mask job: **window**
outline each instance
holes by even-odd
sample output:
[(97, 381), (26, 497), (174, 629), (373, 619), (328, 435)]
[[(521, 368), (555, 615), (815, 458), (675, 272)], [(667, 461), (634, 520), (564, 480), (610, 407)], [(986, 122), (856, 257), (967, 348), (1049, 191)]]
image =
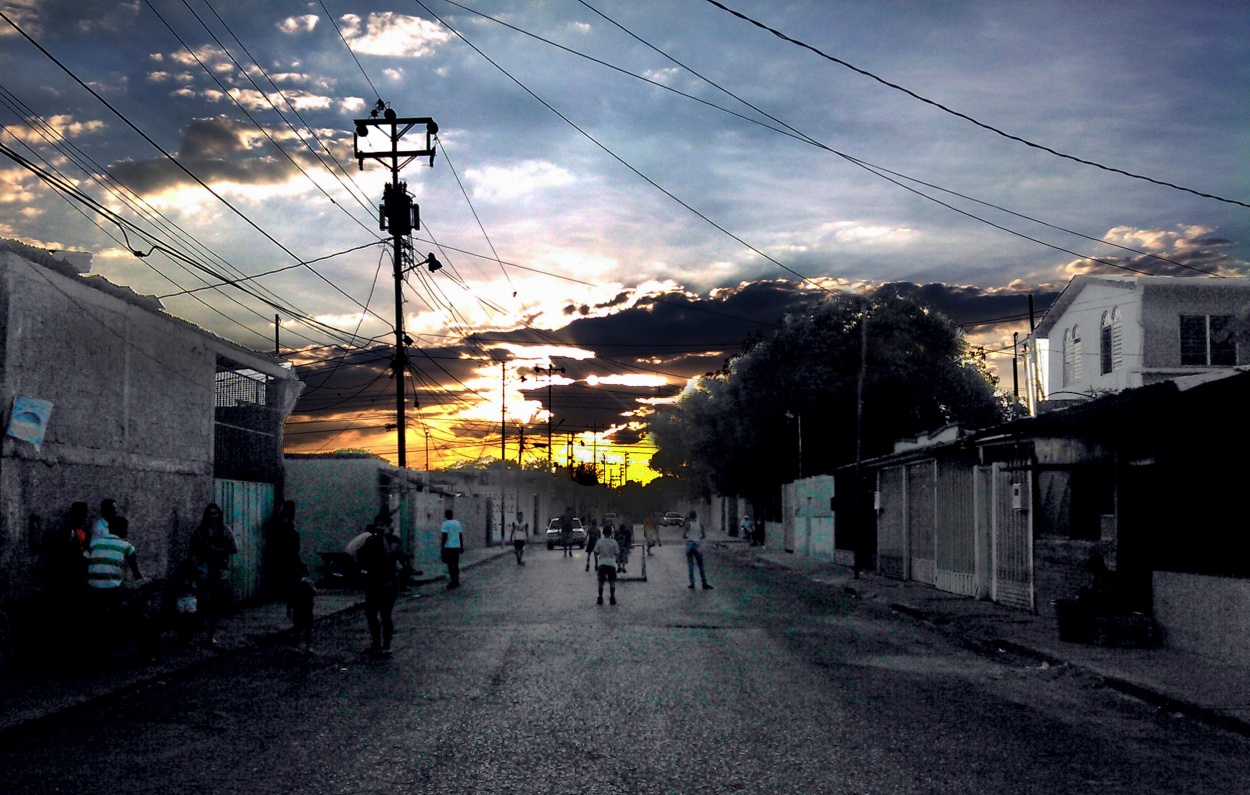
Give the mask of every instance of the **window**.
[(1182, 365), (1217, 366), (1232, 366), (1237, 364), (1237, 351), (1235, 327), (1232, 315), (1181, 315), (1180, 320), (1180, 352)]
[(1069, 330), (1065, 330), (1063, 344), (1063, 383), (1067, 385), (1081, 382), (1083, 376), (1082, 367), (1082, 348), (1079, 325), (1075, 325)]
[(1080, 333), (1080, 329), (1078, 325), (1074, 325), (1072, 331), (1072, 383), (1079, 383), (1083, 379), (1082, 356), (1082, 343)]
[(1100, 332), (1100, 373), (1104, 375), (1114, 372), (1122, 367), (1122, 328), (1120, 312), (1118, 307), (1102, 314)]
[(1072, 382), (1072, 352), (1071, 329), (1065, 329), (1063, 338), (1062, 349), (1062, 381), (1065, 386)]

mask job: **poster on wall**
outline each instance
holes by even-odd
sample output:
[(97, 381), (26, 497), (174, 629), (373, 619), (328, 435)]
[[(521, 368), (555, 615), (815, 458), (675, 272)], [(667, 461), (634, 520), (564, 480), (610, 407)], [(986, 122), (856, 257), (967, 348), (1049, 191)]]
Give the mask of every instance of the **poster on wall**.
[(50, 401), (34, 398), (17, 396), (15, 400), (7, 431), (9, 436), (31, 443), (38, 452), (43, 441), (53, 405)]

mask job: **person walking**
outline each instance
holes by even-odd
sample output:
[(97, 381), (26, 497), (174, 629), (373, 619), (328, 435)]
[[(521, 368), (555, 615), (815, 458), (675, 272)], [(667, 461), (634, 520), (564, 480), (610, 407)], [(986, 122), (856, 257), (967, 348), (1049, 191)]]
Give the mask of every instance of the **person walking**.
[(400, 540), (397, 535), (383, 527), (371, 523), (365, 527), (370, 534), (357, 552), (357, 561), (364, 575), (365, 593), (365, 612), (372, 643), (368, 651), (374, 654), (390, 654), (394, 629), (392, 616), (399, 589), (399, 575), (397, 565), (400, 558)]
[(596, 571), (598, 566), (598, 556), (595, 551), (598, 541), (603, 537), (603, 528), (600, 527), (597, 519), (592, 519), (590, 527), (587, 534), (587, 540), (585, 551), (587, 560), (585, 570), (590, 572), (592, 556), (594, 558)]
[(653, 555), (652, 548), (658, 543), (658, 535), (656, 521), (654, 515), (648, 514), (644, 520), (644, 539), (647, 556)]
[(598, 556), (597, 575), (598, 593), (596, 604), (603, 605), (603, 592), (605, 581), (609, 583), (610, 591), (610, 605), (616, 605), (615, 588), (617, 577), (616, 557), (619, 552), (618, 542), (613, 537), (613, 529), (609, 526), (603, 529), (603, 536), (596, 545)]
[(623, 521), (614, 529), (614, 536), (619, 548), (618, 564), (617, 569), (619, 574), (625, 574), (627, 571), (626, 567), (628, 563), (632, 548), (632, 525)]
[(560, 518), (561, 526), (560, 536), (564, 557), (570, 558), (573, 556), (572, 549), (572, 540), (573, 532), (572, 517), (570, 512), (567, 508)]
[(464, 530), (462, 524), (455, 519), (452, 509), (445, 509), (445, 520), (440, 528), (441, 540), (441, 556), (448, 569), (449, 582), (447, 586), (448, 591), (460, 587), (459, 565), (461, 555), (463, 551), (463, 538)]
[(511, 537), (517, 564), (520, 565), (525, 565), (523, 557), (527, 542), (527, 527), (518, 522), (514, 522), (511, 527)]
[(278, 514), (271, 519), (267, 528), (267, 536), (272, 582), (268, 585), (275, 596), (289, 602), (292, 590), (300, 578), (299, 569), (301, 562), (301, 540), (295, 521), (296, 502), (287, 500), (283, 504)]
[(203, 584), (199, 594), (200, 602), (200, 612), (205, 615), (208, 626), (207, 645), (212, 648), (217, 648), (216, 634), (225, 599), (230, 559), (238, 550), (232, 531), (224, 522), (222, 510), (217, 504), (211, 503), (205, 508), (200, 522), (190, 539), (190, 553), (197, 563)]
[(683, 534), (683, 538), (686, 542), (686, 554), (688, 565), (689, 584), (688, 588), (695, 589), (694, 569), (697, 563), (703, 590), (713, 589), (705, 575), (703, 555), (701, 549), (702, 541), (705, 537), (705, 533), (701, 525), (697, 520), (697, 512), (691, 510)]

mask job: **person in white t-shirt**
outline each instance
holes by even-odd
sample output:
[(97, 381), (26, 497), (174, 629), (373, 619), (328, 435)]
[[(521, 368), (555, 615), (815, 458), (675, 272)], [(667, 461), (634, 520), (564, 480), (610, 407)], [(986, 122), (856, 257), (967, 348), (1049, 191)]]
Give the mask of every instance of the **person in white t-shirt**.
[(609, 525), (604, 528), (602, 538), (596, 543), (595, 550), (598, 556), (597, 574), (598, 588), (597, 605), (603, 605), (603, 591), (605, 580), (610, 584), (610, 604), (615, 605), (615, 585), (617, 577), (617, 557), (621, 551), (617, 542), (613, 537), (613, 528)]
[(446, 589), (454, 589), (460, 587), (459, 574), (459, 565), (460, 557), (463, 551), (463, 539), (464, 529), (460, 522), (455, 519), (452, 509), (446, 509), (445, 514), (445, 520), (440, 529), (441, 537), (441, 556), (448, 569), (449, 582)]
[(686, 542), (686, 554), (688, 565), (689, 583), (688, 588), (695, 589), (694, 570), (696, 561), (703, 589), (708, 590), (712, 589), (705, 576), (703, 555), (701, 549), (701, 542), (706, 535), (697, 519), (697, 513), (691, 510), (683, 536)]

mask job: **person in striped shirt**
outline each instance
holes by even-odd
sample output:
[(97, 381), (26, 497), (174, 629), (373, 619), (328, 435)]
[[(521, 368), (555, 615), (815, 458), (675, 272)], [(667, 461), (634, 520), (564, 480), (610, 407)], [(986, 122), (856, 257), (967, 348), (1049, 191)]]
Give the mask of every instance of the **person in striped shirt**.
[(87, 584), (95, 592), (119, 592), (125, 580), (125, 567), (129, 567), (136, 580), (142, 579), (137, 560), (136, 548), (123, 538), (106, 529), (94, 535), (87, 548)]

